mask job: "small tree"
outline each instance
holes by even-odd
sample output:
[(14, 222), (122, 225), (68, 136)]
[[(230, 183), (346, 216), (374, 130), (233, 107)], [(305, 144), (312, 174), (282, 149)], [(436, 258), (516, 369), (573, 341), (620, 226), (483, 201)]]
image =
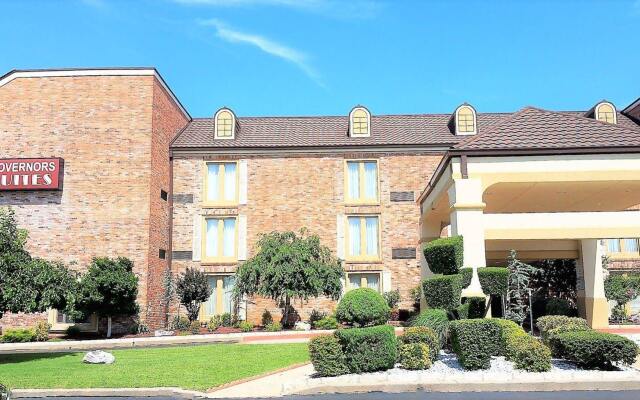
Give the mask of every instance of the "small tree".
[(135, 315), (139, 309), (136, 302), (138, 283), (138, 279), (133, 272), (133, 261), (122, 257), (115, 259), (105, 258), (94, 258), (87, 271), (81, 279), (78, 303), (78, 307), (85, 315), (94, 313), (98, 315), (107, 317), (107, 337), (111, 337), (112, 317), (116, 315)]
[(55, 308), (69, 314), (73, 314), (77, 289), (76, 274), (67, 269), (65, 265), (59, 262), (51, 262), (38, 258), (32, 258), (25, 248), (28, 236), (27, 231), (18, 228), (14, 211), (10, 209), (0, 209), (0, 318), (5, 311), (31, 313), (44, 311), (48, 308)]
[[(536, 271), (536, 268), (524, 263), (517, 259), (517, 254), (515, 250), (511, 250), (510, 255), (508, 260), (509, 278), (507, 296), (506, 318), (514, 321), (522, 326), (529, 309), (529, 293), (531, 277)], [(533, 321), (530, 322), (533, 326)]]
[(340, 260), (333, 256), (326, 246), (321, 245), (319, 237), (315, 235), (308, 235), (304, 228), (299, 235), (292, 231), (274, 232), (261, 236), (257, 244), (258, 248), (257, 254), (240, 266), (236, 274), (236, 282), (234, 290), (238, 296), (249, 295), (258, 295), (274, 299), (283, 310), (283, 324), (288, 325), (292, 299), (305, 300), (323, 295), (337, 300), (341, 294), (342, 288), (341, 279), (344, 274)]
[(188, 268), (178, 279), (176, 285), (176, 292), (180, 300), (180, 302), (187, 309), (189, 321), (193, 321), (197, 320), (201, 304), (209, 299), (212, 293), (212, 289), (208, 286), (207, 278), (204, 273), (193, 268)]

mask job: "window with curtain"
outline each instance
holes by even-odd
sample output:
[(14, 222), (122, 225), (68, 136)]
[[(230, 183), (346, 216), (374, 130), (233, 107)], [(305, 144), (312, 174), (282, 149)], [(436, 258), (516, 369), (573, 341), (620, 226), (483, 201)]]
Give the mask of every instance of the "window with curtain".
[(374, 160), (367, 161), (347, 161), (346, 176), (346, 203), (378, 203), (378, 163)]
[(236, 204), (238, 196), (237, 183), (238, 179), (237, 172), (237, 162), (229, 162), (227, 163), (207, 163), (206, 188), (206, 192), (205, 203), (212, 204)]
[(347, 259), (354, 260), (379, 260), (379, 218), (376, 216), (351, 216), (347, 218)]
[(234, 308), (233, 299), (233, 290), (235, 283), (235, 276), (229, 275), (211, 275), (207, 277), (209, 287), (213, 290), (208, 300), (202, 305), (201, 312), (201, 319), (208, 320), (211, 316), (220, 315), (224, 313), (232, 313)]
[(634, 258), (640, 256), (640, 244), (638, 238), (618, 238), (616, 239), (607, 239), (605, 242), (606, 246), (606, 250), (609, 255), (614, 258)]
[(380, 273), (348, 273), (349, 281), (349, 290), (365, 287), (378, 291), (380, 291)]
[(204, 251), (203, 259), (208, 260), (216, 259), (225, 260), (230, 260), (235, 259), (237, 253), (236, 248), (236, 217), (230, 217), (228, 218), (206, 218), (205, 228), (204, 243), (203, 247)]

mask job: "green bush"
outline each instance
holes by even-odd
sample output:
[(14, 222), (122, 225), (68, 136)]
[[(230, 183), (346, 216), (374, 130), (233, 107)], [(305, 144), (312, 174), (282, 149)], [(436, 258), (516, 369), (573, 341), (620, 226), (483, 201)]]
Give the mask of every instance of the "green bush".
[(220, 315), (220, 317), (221, 325), (224, 327), (229, 327), (233, 326), (233, 318), (231, 314), (229, 313), (224, 313)]
[(182, 331), (184, 330), (188, 330), (190, 325), (189, 317), (182, 315), (178, 316), (175, 316), (169, 325), (171, 330), (178, 330)]
[(1, 341), (4, 343), (13, 343), (32, 342), (36, 340), (36, 334), (34, 329), (28, 328), (19, 328), (17, 329), (6, 329), (1, 337)]
[(435, 332), (439, 339), (440, 347), (444, 347), (447, 341), (449, 334), (449, 320), (447, 311), (442, 309), (427, 309), (421, 313), (411, 321), (411, 326), (423, 326), (431, 328)]
[(577, 315), (577, 309), (568, 300), (559, 298), (551, 298), (547, 300), (545, 307), (545, 315), (562, 315), (566, 316), (573, 317)]
[(623, 305), (637, 297), (640, 293), (640, 275), (635, 274), (629, 275), (611, 274), (606, 278), (604, 283), (605, 295), (608, 300), (613, 300), (619, 305)]
[(453, 318), (451, 319), (469, 319), (469, 311), (470, 305), (469, 303), (465, 303), (460, 305), (452, 312)]
[(254, 325), (251, 323), (247, 321), (241, 321), (238, 326), (242, 331), (243, 332), (252, 332), (254, 328)]
[(467, 370), (488, 369), (490, 365), (491, 356), (500, 354), (501, 350), (501, 342), (500, 344), (501, 331), (500, 326), (496, 323), (494, 319), (469, 319), (465, 320), (452, 321), (450, 325), (452, 348), (457, 355), (460, 363)]
[(471, 319), (484, 318), (486, 309), (486, 297), (467, 297), (465, 304), (469, 304), (468, 312), (468, 316), (467, 318)]
[(66, 328), (65, 335), (69, 338), (76, 338), (80, 336), (81, 335), (81, 331), (79, 327), (74, 325), (72, 325)]
[(461, 281), (461, 285), (463, 289), (469, 286), (471, 282), (473, 273), (473, 269), (470, 267), (464, 267), (460, 269), (459, 273)]
[(275, 332), (282, 331), (282, 324), (279, 322), (273, 322), (265, 326), (265, 330), (269, 332)]
[(424, 249), (424, 255), (430, 270), (435, 274), (442, 274), (446, 275), (457, 274), (463, 263), (463, 240), (462, 236), (454, 236), (446, 238), (440, 238), (427, 243)]
[(383, 296), (387, 304), (390, 309), (395, 309), (397, 306), (400, 300), (400, 293), (398, 289), (394, 290), (392, 290), (384, 293)]
[(388, 325), (380, 325), (371, 327), (344, 329), (335, 331), (334, 335), (338, 338), (344, 352), (347, 366), (351, 373), (359, 373), (386, 370), (393, 368), (397, 357), (397, 341), (393, 327)]
[(517, 369), (522, 369), (531, 372), (543, 372), (551, 369), (551, 353), (548, 347), (532, 336), (528, 334), (516, 323), (510, 320), (496, 319), (495, 321), (501, 329), (500, 338), (500, 355), (503, 355), (508, 360), (512, 361)]
[(209, 321), (207, 323), (207, 329), (209, 332), (213, 332), (217, 330), (221, 325), (221, 320), (219, 315), (216, 315), (211, 317)]
[(273, 318), (271, 313), (267, 310), (265, 309), (263, 313), (261, 318), (261, 322), (262, 326), (266, 327), (266, 326), (271, 324), (273, 322)]
[(499, 296), (506, 294), (508, 287), (508, 282), (509, 272), (508, 268), (500, 267), (486, 267), (482, 268), (478, 268), (478, 276), (484, 294), (488, 295)]
[(197, 321), (192, 321), (189, 326), (189, 332), (192, 334), (199, 334), (200, 332), (201, 325), (199, 321), (195, 320)]
[(329, 315), (319, 320), (314, 324), (314, 328), (317, 329), (322, 330), (326, 330), (337, 329), (339, 326), (335, 316), (331, 315)]
[(441, 347), (441, 342), (437, 335), (430, 327), (423, 326), (406, 328), (403, 335), (399, 337), (399, 342), (403, 344), (418, 343), (424, 344), (428, 346), (430, 351), (429, 356), (432, 362), (434, 362), (438, 359), (438, 355)]
[(452, 310), (460, 305), (460, 297), (462, 289), (461, 275), (435, 275), (424, 280), (423, 281), (423, 292), (427, 303), (430, 308), (439, 308), (448, 310)]
[(589, 331), (568, 332), (555, 335), (553, 339), (556, 344), (555, 345), (559, 347), (564, 358), (577, 363), (587, 368), (612, 369), (615, 363), (621, 363), (626, 365), (630, 365), (634, 363), (638, 354), (638, 347), (633, 341), (619, 335), (588, 330)]
[(558, 328), (562, 328), (563, 332), (574, 331), (572, 330), (578, 331), (590, 329), (586, 320), (582, 318), (562, 316), (563, 315), (549, 315), (538, 318), (536, 324), (540, 332), (541, 338), (545, 343), (549, 343), (549, 332), (554, 329)]
[(35, 326), (34, 328), (35, 340), (39, 342), (43, 342), (48, 340), (49, 338), (49, 332), (51, 328), (51, 325), (45, 321), (38, 321)]
[(390, 309), (382, 295), (373, 289), (365, 288), (359, 288), (347, 292), (338, 304), (336, 311), (336, 319), (340, 322), (362, 327), (372, 325), (381, 325), (386, 323), (390, 316)]
[(336, 376), (348, 373), (349, 371), (346, 365), (346, 359), (339, 340), (334, 335), (323, 335), (312, 338), (309, 343), (309, 352), (311, 361), (317, 373), (321, 376)]
[(320, 311), (316, 309), (313, 309), (309, 316), (309, 323), (313, 329), (317, 329), (315, 326), (316, 322), (324, 318), (328, 315), (326, 312)]
[(430, 356), (431, 350), (427, 344), (421, 343), (405, 343), (399, 345), (399, 360), (402, 368), (409, 370), (422, 370), (429, 369), (432, 364), (432, 360)]

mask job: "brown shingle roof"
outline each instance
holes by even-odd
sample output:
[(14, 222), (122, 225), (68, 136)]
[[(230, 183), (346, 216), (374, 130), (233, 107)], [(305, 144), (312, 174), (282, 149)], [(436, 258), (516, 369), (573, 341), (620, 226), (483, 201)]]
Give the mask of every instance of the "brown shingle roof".
[(371, 117), (371, 137), (348, 137), (348, 116), (290, 117), (239, 117), (235, 140), (214, 140), (214, 118), (196, 118), (181, 132), (172, 144), (172, 148), (208, 148), (212, 149), (249, 148), (272, 149), (286, 147), (315, 147), (409, 145), (447, 147), (458, 149), (505, 148), (533, 146), (546, 148), (558, 146), (579, 146), (604, 145), (609, 146), (637, 144), (640, 139), (640, 127), (622, 114), (618, 114), (618, 125), (611, 125), (584, 117), (584, 111), (551, 112), (529, 107), (514, 113), (478, 113), (478, 134), (472, 137), (454, 135), (448, 125), (452, 114), (380, 115)]
[(636, 124), (631, 128), (624, 124), (611, 124), (599, 121), (569, 112), (554, 112), (531, 107), (526, 107), (499, 122), (488, 129), (455, 145), (453, 150), (494, 150), (586, 148), (640, 146), (640, 128)]

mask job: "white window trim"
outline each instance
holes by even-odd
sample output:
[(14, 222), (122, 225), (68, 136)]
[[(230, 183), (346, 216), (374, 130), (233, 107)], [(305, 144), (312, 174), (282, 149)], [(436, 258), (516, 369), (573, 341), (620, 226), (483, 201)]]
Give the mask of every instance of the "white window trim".
[[(223, 107), (216, 112), (214, 116), (214, 138), (220, 140), (228, 140), (235, 139), (236, 129), (236, 119), (235, 115), (233, 111), (227, 108)], [(220, 113), (225, 111), (230, 113), (232, 118), (232, 125), (231, 136), (227, 137), (226, 136), (222, 137), (218, 136), (218, 131), (217, 127), (218, 121), (218, 117)]]
[[(350, 275), (378, 275), (378, 293), (384, 293), (383, 282), (383, 272), (379, 270), (375, 270), (373, 271), (350, 271), (346, 272), (346, 291), (354, 290), (351, 286)], [(362, 285), (359, 287), (363, 287)]]
[(611, 107), (613, 111), (613, 120), (612, 124), (617, 124), (617, 111), (615, 106), (611, 103), (607, 101), (602, 101), (596, 105), (594, 112), (594, 119), (595, 119), (602, 122), (609, 123), (606, 121), (598, 119), (599, 112), (599, 108), (603, 106), (603, 105), (607, 105)]
[[(352, 137), (370, 137), (371, 133), (371, 116), (369, 111), (365, 107), (359, 106), (355, 106), (349, 114), (349, 135)], [(355, 134), (353, 126), (353, 113), (359, 110), (364, 111), (367, 117), (367, 132), (364, 134)]]
[[(454, 117), (455, 119), (455, 134), (457, 135), (464, 136), (473, 135), (477, 134), (477, 115), (475, 109), (470, 105), (465, 103), (461, 105), (456, 108)], [(459, 129), (458, 119), (460, 110), (465, 107), (470, 109), (472, 113), (474, 130), (470, 132), (460, 132)]]

